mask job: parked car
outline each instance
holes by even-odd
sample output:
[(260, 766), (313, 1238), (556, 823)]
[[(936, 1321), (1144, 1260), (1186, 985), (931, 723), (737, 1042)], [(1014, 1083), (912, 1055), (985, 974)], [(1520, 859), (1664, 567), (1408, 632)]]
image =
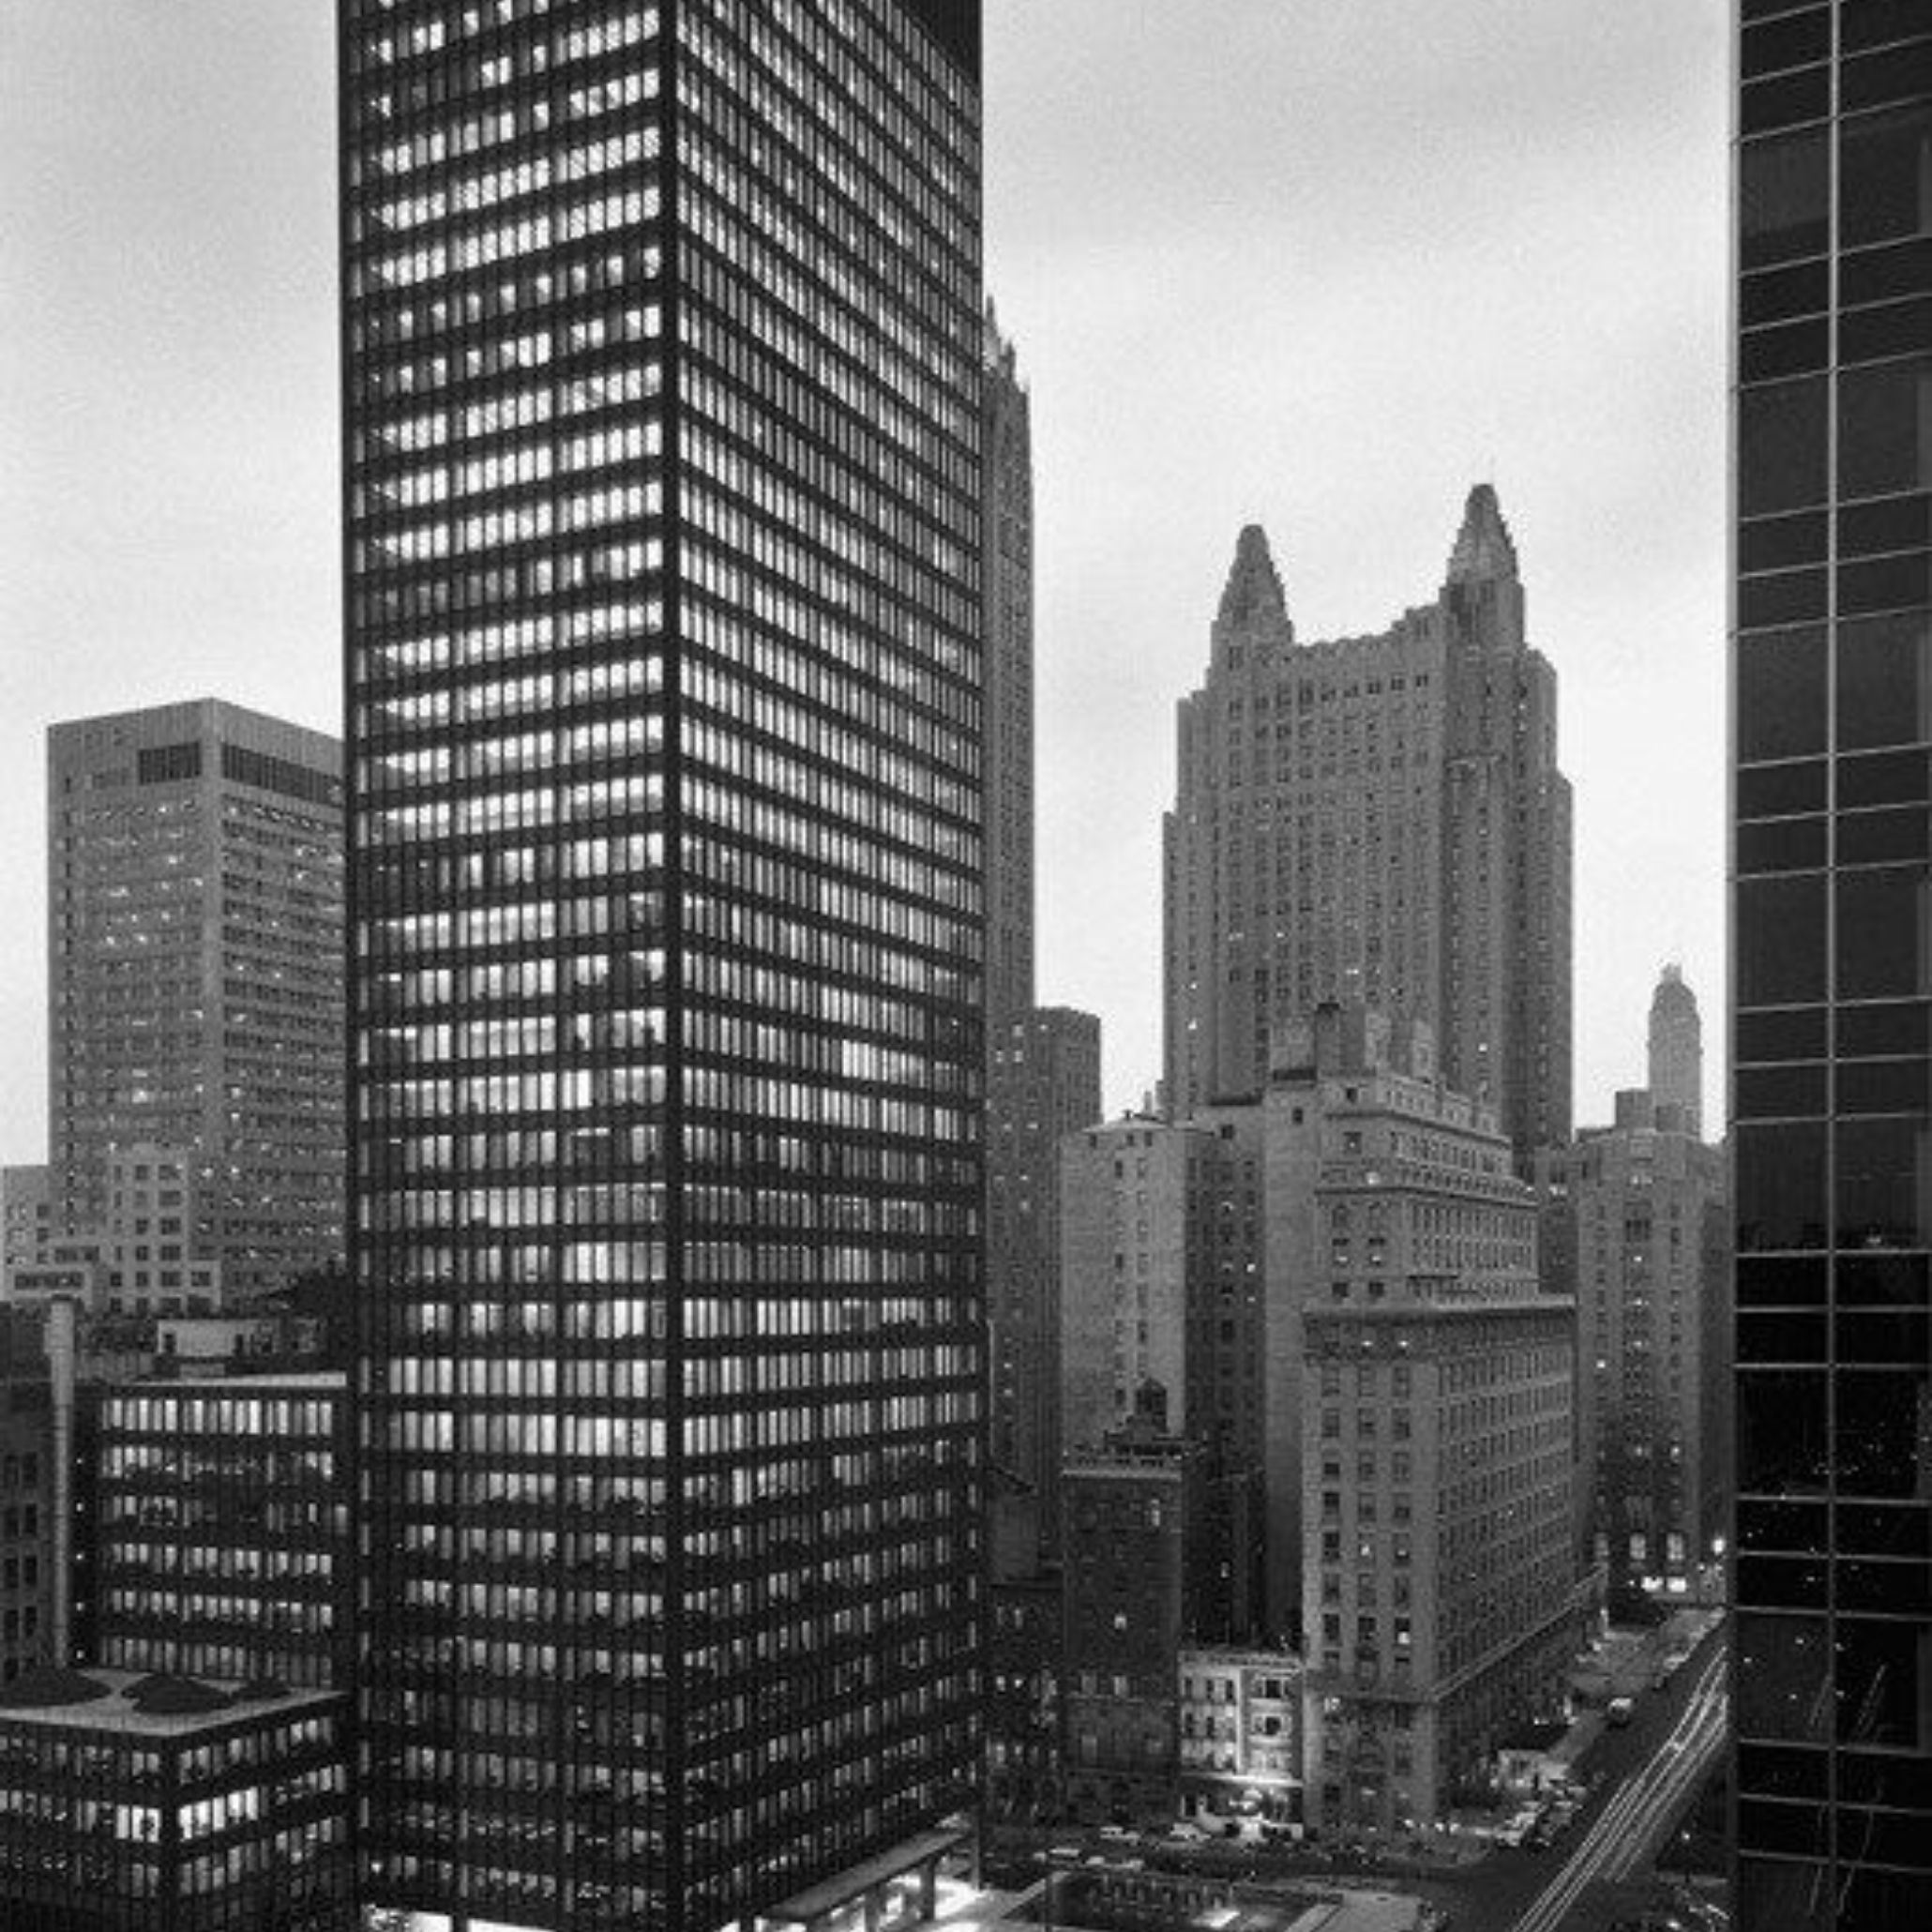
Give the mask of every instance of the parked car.
[(1205, 1834), (1198, 1826), (1183, 1822), (1171, 1826), (1167, 1834), (1169, 1838), (1177, 1842), (1195, 1843), (1204, 1842)]
[(1620, 1696), (1612, 1698), (1607, 1707), (1607, 1719), (1611, 1726), (1620, 1728), (1629, 1726), (1634, 1714), (1634, 1701), (1629, 1696)]
[(1135, 1842), (1139, 1834), (1130, 1828), (1115, 1824), (1109, 1824), (1100, 1828), (1098, 1835), (1103, 1841), (1124, 1842)]

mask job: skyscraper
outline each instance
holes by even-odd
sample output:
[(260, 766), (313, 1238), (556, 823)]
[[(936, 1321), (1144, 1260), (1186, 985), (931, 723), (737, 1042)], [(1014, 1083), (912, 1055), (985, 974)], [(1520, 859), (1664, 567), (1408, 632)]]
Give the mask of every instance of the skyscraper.
[(341, 5), (355, 1086), (354, 1259), (360, 1298), (368, 1642), (361, 1694), (370, 1896), (447, 1927), (693, 1926), (813, 1916), (933, 1863), (978, 1774), (982, 1606), (980, 357), (978, 7), (970, 0), (697, 0), (561, 6)]
[(1378, 1006), (1435, 1026), (1448, 1085), (1498, 1109), (1519, 1162), (1569, 1136), (1571, 1070), (1571, 789), (1556, 764), (1556, 673), (1527, 640), (1518, 559), (1492, 488), (1472, 491), (1441, 593), (1379, 636), (1309, 644), (1298, 641), (1264, 534), (1244, 530), (1215, 624), (1207, 684), (1180, 705), (1178, 803), (1166, 821), (1166, 1100), (1172, 1116), (1261, 1091), (1271, 1028), (1332, 999)]
[(986, 316), (981, 407), (983, 567), (987, 1114), (987, 1288), (990, 1352), (989, 1448), (994, 1462), (1040, 1497), (1039, 1523), (1046, 1547), (1055, 1545), (1061, 1442), (1058, 1402), (1060, 1142), (1100, 1113), (1100, 1024), (1096, 1016), (1070, 1008), (1034, 1005), (1034, 504), (1030, 397), (1019, 379), (1017, 351), (1000, 331), (989, 304)]
[(1058, 1532), (1054, 1500), (1062, 1445), (1060, 1401), (1061, 1144), (1065, 1136), (1089, 1124), (1100, 1112), (1100, 1024), (1096, 1016), (1062, 1006), (1028, 1009), (991, 1039), (988, 1080), (987, 1280), (991, 1354), (989, 1439), (993, 1460), (1041, 1496), (1043, 1536), (1049, 1547)]
[(989, 1044), (1003, 1043), (1012, 1023), (1027, 1016), (1034, 1002), (1034, 493), (1030, 398), (1019, 376), (1017, 353), (989, 306), (986, 316), (981, 417), (986, 804), (986, 999)]
[(1932, 934), (1927, 922), (1932, 719), (1932, 22), (1923, 6), (1744, 2), (1740, 10), (1734, 431), (1732, 1134), (1736, 1231), (1736, 1923), (1769, 1932), (1879, 1932), (1932, 1922)]
[(1701, 1138), (1703, 1064), (1701, 1020), (1696, 995), (1684, 982), (1680, 966), (1667, 964), (1653, 995), (1648, 1026), (1648, 1093), (1657, 1108), (1677, 1108), (1681, 1114), (1674, 1130), (1688, 1133), (1694, 1140)]
[(227, 1292), (248, 1295), (340, 1255), (342, 1237), (342, 788), (340, 747), (322, 734), (212, 700), (58, 724), (49, 732), (50, 1162), (53, 1215), (62, 1234), (97, 1233), (108, 1216), (109, 1152), (146, 1142), (187, 1151), (199, 1169), (197, 1226), (185, 1231), (184, 1252), (220, 1261)]

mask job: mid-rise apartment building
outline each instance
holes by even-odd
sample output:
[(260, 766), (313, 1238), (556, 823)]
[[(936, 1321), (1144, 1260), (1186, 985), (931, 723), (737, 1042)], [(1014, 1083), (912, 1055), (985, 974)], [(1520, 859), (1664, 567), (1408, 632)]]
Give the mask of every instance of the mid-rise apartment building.
[(1562, 1279), (1545, 1278), (1574, 1300), (1577, 1327), (1577, 1402), (1581, 1548), (1585, 1562), (1603, 1565), (1613, 1596), (1631, 1590), (1681, 1593), (1710, 1583), (1728, 1537), (1729, 1249), (1725, 1156), (1686, 1131), (1683, 1110), (1640, 1091), (1618, 1094), (1614, 1125), (1583, 1130), (1573, 1146), (1539, 1159), (1547, 1245), (1562, 1259)]

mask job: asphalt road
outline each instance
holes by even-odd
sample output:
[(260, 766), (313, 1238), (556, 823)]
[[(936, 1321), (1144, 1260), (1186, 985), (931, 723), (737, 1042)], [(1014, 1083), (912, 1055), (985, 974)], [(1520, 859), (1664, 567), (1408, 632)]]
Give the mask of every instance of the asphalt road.
[(1598, 1780), (1584, 1809), (1555, 1845), (1545, 1850), (1502, 1848), (1461, 1873), (1400, 1887), (1431, 1896), (1451, 1914), (1453, 1932), (1586, 1932), (1607, 1917), (1592, 1895), (1599, 1882), (1629, 1879), (1646, 1871), (1675, 1820), (1689, 1804), (1721, 1752), (1725, 1719), (1728, 1630), (1720, 1627), (1662, 1689), (1640, 1694), (1629, 1727), (1606, 1731), (1584, 1766)]

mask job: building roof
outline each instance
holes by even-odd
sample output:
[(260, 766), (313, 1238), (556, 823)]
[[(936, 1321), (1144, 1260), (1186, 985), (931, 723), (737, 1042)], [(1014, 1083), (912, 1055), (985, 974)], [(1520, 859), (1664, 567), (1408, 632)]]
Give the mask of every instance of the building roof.
[[(132, 1738), (176, 1738), (262, 1719), (272, 1713), (279, 1720), (294, 1712), (324, 1709), (341, 1701), (342, 1693), (305, 1690), (276, 1698), (249, 1694), (249, 1686), (105, 1668), (84, 1671), (28, 1671), (0, 1693), (0, 1734), (26, 1729), (115, 1735)], [(32, 1703), (18, 1701), (23, 1687), (38, 1677), (45, 1692), (65, 1688), (71, 1695)]]

